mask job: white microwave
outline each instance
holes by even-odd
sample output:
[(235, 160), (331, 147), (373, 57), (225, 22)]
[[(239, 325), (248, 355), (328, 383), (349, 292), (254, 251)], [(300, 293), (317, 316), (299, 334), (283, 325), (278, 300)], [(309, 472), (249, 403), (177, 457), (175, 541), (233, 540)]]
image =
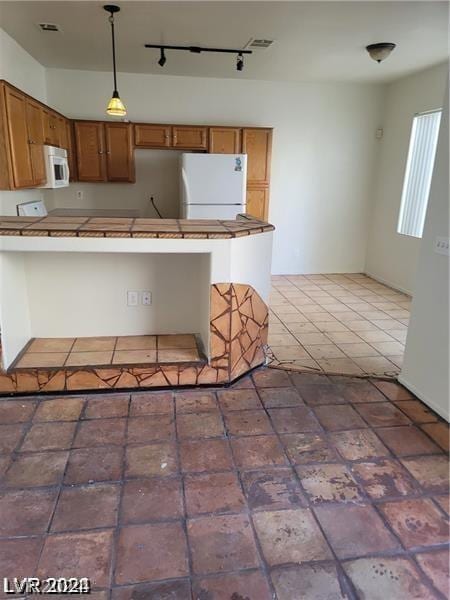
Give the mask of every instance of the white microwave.
[(47, 183), (39, 187), (46, 188), (60, 188), (69, 186), (69, 171), (67, 155), (67, 150), (61, 148), (45, 145), (43, 147)]

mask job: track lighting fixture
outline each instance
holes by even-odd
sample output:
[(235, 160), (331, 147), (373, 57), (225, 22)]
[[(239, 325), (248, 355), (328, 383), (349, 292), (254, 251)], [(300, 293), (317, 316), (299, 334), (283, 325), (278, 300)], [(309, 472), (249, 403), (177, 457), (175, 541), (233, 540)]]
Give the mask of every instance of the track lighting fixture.
[(111, 100), (110, 100), (106, 110), (106, 113), (112, 116), (126, 116), (126, 109), (120, 98), (117, 88), (116, 60), (115, 51), (115, 42), (114, 19), (114, 14), (120, 11), (120, 7), (116, 5), (104, 5), (103, 7), (106, 12), (110, 13), (109, 19), (108, 19), (111, 26), (112, 46), (113, 72), (113, 78), (114, 88)]
[(366, 46), (366, 49), (372, 59), (377, 62), (380, 63), (388, 57), (395, 48), (397, 44), (391, 43), (377, 43)]
[(165, 64), (167, 59), (166, 60), (165, 52), (163, 47), (161, 47), (160, 50), (160, 59), (158, 60), (158, 64), (162, 67), (164, 67)]
[(171, 50), (186, 51), (192, 53), (199, 54), (205, 52), (237, 54), (237, 59), (236, 68), (238, 71), (242, 71), (244, 66), (244, 54), (252, 54), (251, 50), (232, 49), (200, 47), (196, 46), (178, 46), (172, 45), (150, 44), (145, 44), (145, 48), (155, 48), (160, 50), (160, 58), (157, 63), (162, 67), (165, 65), (166, 61), (165, 50)]

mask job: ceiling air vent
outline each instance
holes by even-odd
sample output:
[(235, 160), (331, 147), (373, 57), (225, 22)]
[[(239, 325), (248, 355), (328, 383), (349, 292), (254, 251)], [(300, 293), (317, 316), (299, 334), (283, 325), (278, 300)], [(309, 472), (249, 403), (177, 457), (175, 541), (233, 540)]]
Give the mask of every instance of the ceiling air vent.
[(250, 39), (246, 46), (246, 48), (251, 49), (264, 49), (269, 47), (273, 44), (273, 40), (260, 38), (254, 38)]
[(60, 31), (60, 29), (59, 25), (50, 23), (39, 23), (39, 26), (42, 31), (51, 31), (56, 32)]

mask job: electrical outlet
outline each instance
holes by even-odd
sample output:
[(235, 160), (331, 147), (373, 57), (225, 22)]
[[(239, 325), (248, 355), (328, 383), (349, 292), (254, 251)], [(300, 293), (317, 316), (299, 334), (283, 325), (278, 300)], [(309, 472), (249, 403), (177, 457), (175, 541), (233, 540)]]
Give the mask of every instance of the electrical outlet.
[(127, 306), (136, 306), (138, 305), (139, 293), (138, 291), (127, 291)]
[(141, 294), (141, 299), (142, 305), (147, 306), (152, 304), (152, 293), (149, 291), (142, 291)]
[(448, 238), (439, 236), (435, 238), (434, 249), (434, 251), (439, 254), (450, 256), (450, 238)]
[(76, 193), (76, 199), (78, 200), (82, 200), (83, 198), (83, 191), (81, 190), (77, 190)]

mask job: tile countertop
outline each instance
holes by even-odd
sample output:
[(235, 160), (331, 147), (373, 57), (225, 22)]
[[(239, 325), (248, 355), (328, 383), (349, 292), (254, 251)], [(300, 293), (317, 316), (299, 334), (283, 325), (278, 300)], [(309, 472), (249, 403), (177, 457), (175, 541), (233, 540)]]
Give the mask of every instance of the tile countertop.
[(84, 216), (49, 216), (43, 217), (0, 216), (0, 236), (77, 237), (156, 238), (225, 239), (246, 236), (274, 230), (274, 226), (246, 215), (238, 215), (236, 220), (192, 220), (170, 219), (92, 217)]

